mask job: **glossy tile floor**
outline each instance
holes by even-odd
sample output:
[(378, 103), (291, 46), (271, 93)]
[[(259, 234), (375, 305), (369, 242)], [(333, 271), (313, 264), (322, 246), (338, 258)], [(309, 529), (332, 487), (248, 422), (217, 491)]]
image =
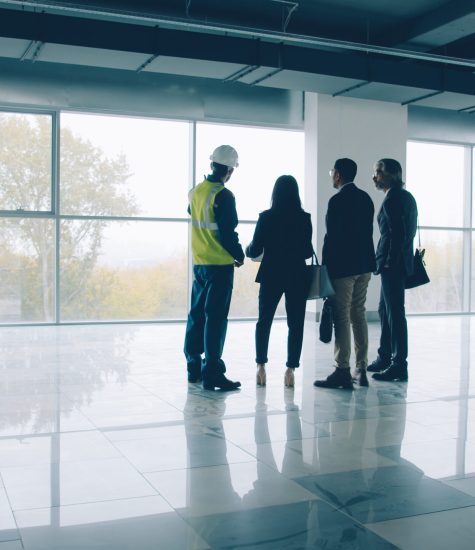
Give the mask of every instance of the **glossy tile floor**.
[[(350, 391), (317, 389), (311, 384), (316, 377), (326, 376), (331, 370), (332, 346), (317, 342), (317, 325), (307, 324), (303, 356), (295, 390), (283, 388), (286, 324), (278, 321), (273, 328), (267, 388), (256, 388), (253, 356), (253, 323), (230, 323), (225, 353), (229, 376), (242, 381), (242, 390), (234, 393), (205, 392), (197, 385), (187, 385), (182, 350), (184, 324), (0, 328), (0, 550), (170, 549), (338, 549), (473, 550), (475, 546), (475, 375), (471, 366), (475, 345), (470, 345), (475, 319), (470, 317), (410, 318), (410, 383), (376, 383)], [(370, 325), (371, 359), (377, 347), (378, 325)]]

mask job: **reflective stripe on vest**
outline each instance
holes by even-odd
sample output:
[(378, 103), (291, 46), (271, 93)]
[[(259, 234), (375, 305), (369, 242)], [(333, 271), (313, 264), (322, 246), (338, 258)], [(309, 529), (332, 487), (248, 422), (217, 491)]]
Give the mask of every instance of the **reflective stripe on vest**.
[(199, 228), (204, 229), (218, 230), (218, 226), (216, 223), (197, 221), (199, 220), (192, 220), (192, 225)]
[(218, 226), (215, 220), (214, 209), (214, 202), (217, 194), (223, 190), (224, 186), (220, 183), (212, 182), (205, 180), (194, 188), (189, 194), (192, 217), (192, 241), (193, 263), (197, 265), (228, 265), (233, 263), (234, 259), (221, 244), (218, 237)]

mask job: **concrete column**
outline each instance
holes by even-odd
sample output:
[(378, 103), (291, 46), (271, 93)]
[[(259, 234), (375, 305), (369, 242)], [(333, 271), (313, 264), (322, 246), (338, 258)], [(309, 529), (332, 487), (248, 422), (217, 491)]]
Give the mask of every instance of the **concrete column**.
[[(352, 158), (358, 164), (358, 171), (355, 181), (358, 186), (369, 193), (375, 203), (375, 222), (374, 239), (376, 244), (379, 237), (376, 216), (383, 198), (383, 193), (376, 190), (372, 181), (373, 163), (380, 158), (387, 157), (398, 159), (405, 175), (407, 128), (407, 107), (392, 103), (340, 97), (311, 93), (305, 93), (305, 207), (312, 215), (315, 243), (317, 255), (320, 261), (325, 228), (325, 217), (328, 201), (335, 191), (328, 173), (337, 158), (346, 157)], [(367, 304), (368, 318), (376, 321), (380, 286), (379, 277), (373, 277), (369, 287)], [(321, 309), (321, 300), (316, 303), (309, 303), (308, 310), (312, 316)]]

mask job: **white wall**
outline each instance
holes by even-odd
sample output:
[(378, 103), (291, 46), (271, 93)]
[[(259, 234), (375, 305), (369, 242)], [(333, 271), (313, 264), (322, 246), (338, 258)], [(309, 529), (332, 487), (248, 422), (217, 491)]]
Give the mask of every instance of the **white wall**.
[[(375, 204), (375, 227), (374, 236), (376, 245), (379, 234), (377, 227), (376, 216), (383, 198), (383, 194), (375, 190), (372, 178), (374, 162), (380, 158), (389, 157), (399, 160), (405, 173), (407, 130), (407, 108), (398, 104), (375, 101), (363, 100), (310, 93), (305, 93), (305, 205), (307, 210), (311, 212), (315, 235), (317, 254), (320, 260), (325, 228), (325, 215), (329, 198), (335, 193), (328, 173), (337, 158), (346, 157), (352, 158), (359, 165), (355, 183), (370, 194)], [(370, 319), (375, 319), (379, 300), (379, 277), (373, 277), (368, 292), (367, 308)], [(321, 304), (317, 303), (316, 308), (320, 308)]]

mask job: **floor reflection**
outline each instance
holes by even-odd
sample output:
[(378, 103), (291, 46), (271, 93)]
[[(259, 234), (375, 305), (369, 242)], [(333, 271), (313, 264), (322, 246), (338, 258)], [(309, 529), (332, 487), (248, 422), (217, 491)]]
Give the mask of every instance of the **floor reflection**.
[[(332, 362), (332, 349), (318, 342), (316, 326), (307, 325), (301, 366), (295, 390), (284, 388), (280, 368), (285, 362), (287, 326), (279, 321), (273, 326), (267, 387), (256, 388), (252, 358), (253, 323), (230, 323), (225, 357), (230, 376), (243, 382), (241, 392), (204, 392), (199, 385), (187, 385), (182, 352), (183, 325), (137, 325), (7, 328), (0, 330), (0, 550), (18, 547), (26, 550), (131, 549), (277, 548), (438, 550), (443, 548), (472, 549), (475, 533), (475, 387), (471, 370), (475, 325), (469, 316), (409, 318), (410, 350), (410, 383), (378, 383), (350, 392), (313, 388), (313, 380), (326, 374)], [(378, 341), (378, 325), (370, 325), (370, 349), (374, 354)]]

